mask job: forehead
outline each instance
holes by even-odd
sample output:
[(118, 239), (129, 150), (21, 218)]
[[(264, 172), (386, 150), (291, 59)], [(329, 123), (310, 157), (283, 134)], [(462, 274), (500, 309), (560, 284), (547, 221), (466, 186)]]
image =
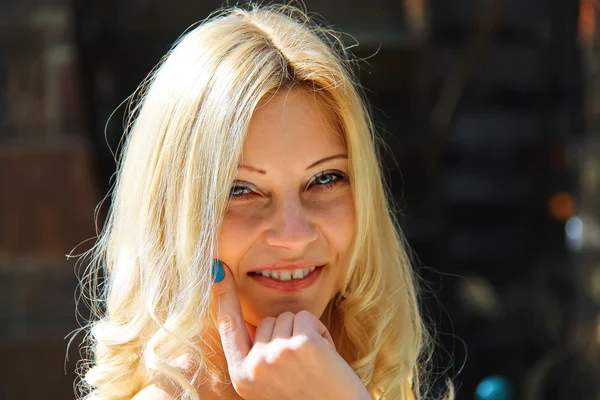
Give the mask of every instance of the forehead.
[(343, 137), (334, 120), (331, 112), (327, 110), (319, 96), (305, 89), (293, 88), (282, 90), (274, 95), (270, 96), (258, 106), (251, 120), (244, 146), (244, 159), (263, 164), (273, 161), (284, 162), (291, 162), (308, 158), (324, 157), (329, 156), (333, 152), (344, 153), (346, 149)]

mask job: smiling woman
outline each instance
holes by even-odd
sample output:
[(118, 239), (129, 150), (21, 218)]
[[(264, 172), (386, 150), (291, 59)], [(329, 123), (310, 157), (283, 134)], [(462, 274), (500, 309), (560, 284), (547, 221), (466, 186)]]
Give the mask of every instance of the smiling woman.
[[(334, 32), (315, 27), (303, 12), (288, 6), (223, 9), (185, 34), (140, 87), (133, 103), (108, 219), (92, 252), (88, 287), (94, 316), (89, 325), (92, 359), (82, 364), (79, 399), (189, 398), (198, 399), (420, 399), (428, 388), (427, 372), (431, 341), (417, 308), (417, 285), (382, 180), (371, 121), (352, 69), (352, 59)], [(100, 270), (107, 280), (99, 282)]]
[[(255, 326), (265, 317), (279, 315), (286, 311), (296, 312), (307, 310), (318, 316), (322, 315), (327, 305), (341, 287), (349, 260), (351, 244), (356, 232), (349, 164), (343, 137), (322, 112), (319, 97), (307, 89), (291, 87), (278, 92), (258, 107), (250, 122), (242, 154), (244, 165), (253, 166), (239, 169), (231, 194), (231, 199), (220, 228), (218, 244), (218, 258), (229, 266), (236, 280), (239, 297), (246, 321)], [(303, 268), (320, 267), (304, 277)], [(257, 270), (263, 273), (259, 276), (247, 274)]]

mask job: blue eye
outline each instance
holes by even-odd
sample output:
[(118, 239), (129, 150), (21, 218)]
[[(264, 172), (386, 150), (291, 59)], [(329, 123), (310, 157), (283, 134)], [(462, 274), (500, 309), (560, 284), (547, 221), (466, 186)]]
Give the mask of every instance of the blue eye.
[(312, 183), (316, 184), (317, 186), (321, 186), (326, 188), (330, 188), (338, 184), (343, 182), (346, 178), (345, 174), (344, 174), (339, 171), (325, 171), (320, 173), (313, 178)]
[[(332, 171), (324, 171), (314, 176), (309, 182), (307, 189), (314, 187), (314, 190), (328, 190), (339, 184), (343, 183), (347, 181), (347, 175), (340, 171), (334, 170)], [(249, 186), (253, 186), (248, 183), (249, 182), (237, 181), (234, 183), (245, 183), (249, 185), (233, 185), (230, 192), (230, 199), (235, 201), (247, 199), (257, 193)]]
[(231, 191), (231, 195), (238, 196), (247, 193), (240, 193), (243, 192), (245, 190), (249, 190), (248, 188), (240, 186), (234, 186)]
[(252, 195), (254, 193), (253, 192), (250, 188), (246, 186), (235, 185), (231, 188), (230, 195), (230, 199), (241, 200), (239, 199), (244, 199)]

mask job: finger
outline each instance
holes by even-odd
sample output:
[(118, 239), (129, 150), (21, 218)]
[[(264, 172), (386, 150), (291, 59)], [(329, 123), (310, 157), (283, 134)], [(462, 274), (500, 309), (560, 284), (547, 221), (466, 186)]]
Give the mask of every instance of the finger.
[(269, 343), (271, 340), (274, 327), (277, 319), (273, 317), (267, 317), (261, 321), (256, 329), (256, 332), (254, 342), (255, 344), (260, 343)]
[(223, 347), (227, 362), (230, 368), (240, 363), (248, 354), (252, 346), (250, 335), (246, 327), (237, 293), (236, 285), (231, 272), (225, 264), (222, 264), (225, 276), (222, 281), (214, 283), (213, 289), (218, 299), (218, 319), (219, 331)]
[(294, 319), (295, 314), (289, 311), (283, 313), (278, 316), (274, 326), (271, 341), (277, 338), (288, 339), (292, 336)]
[(312, 336), (316, 331), (335, 351), (336, 347), (334, 341), (325, 325), (313, 314), (308, 311), (303, 310), (296, 314), (294, 318), (293, 329), (293, 334), (294, 336), (302, 334), (308, 336)]

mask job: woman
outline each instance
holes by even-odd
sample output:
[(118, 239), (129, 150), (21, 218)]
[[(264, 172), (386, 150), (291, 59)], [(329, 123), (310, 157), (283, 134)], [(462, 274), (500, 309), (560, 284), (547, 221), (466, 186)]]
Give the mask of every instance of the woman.
[[(90, 399), (155, 399), (159, 398), (228, 399), (417, 399), (423, 396), (430, 340), (418, 310), (416, 284), (398, 226), (389, 207), (379, 167), (371, 121), (351, 67), (351, 59), (334, 33), (318, 28), (299, 10), (286, 6), (225, 9), (185, 34), (141, 86), (131, 116), (107, 223), (92, 253), (91, 295), (99, 295), (93, 308), (96, 319), (90, 324), (93, 359), (80, 387)], [(93, 285), (101, 268), (107, 276), (101, 287)]]

